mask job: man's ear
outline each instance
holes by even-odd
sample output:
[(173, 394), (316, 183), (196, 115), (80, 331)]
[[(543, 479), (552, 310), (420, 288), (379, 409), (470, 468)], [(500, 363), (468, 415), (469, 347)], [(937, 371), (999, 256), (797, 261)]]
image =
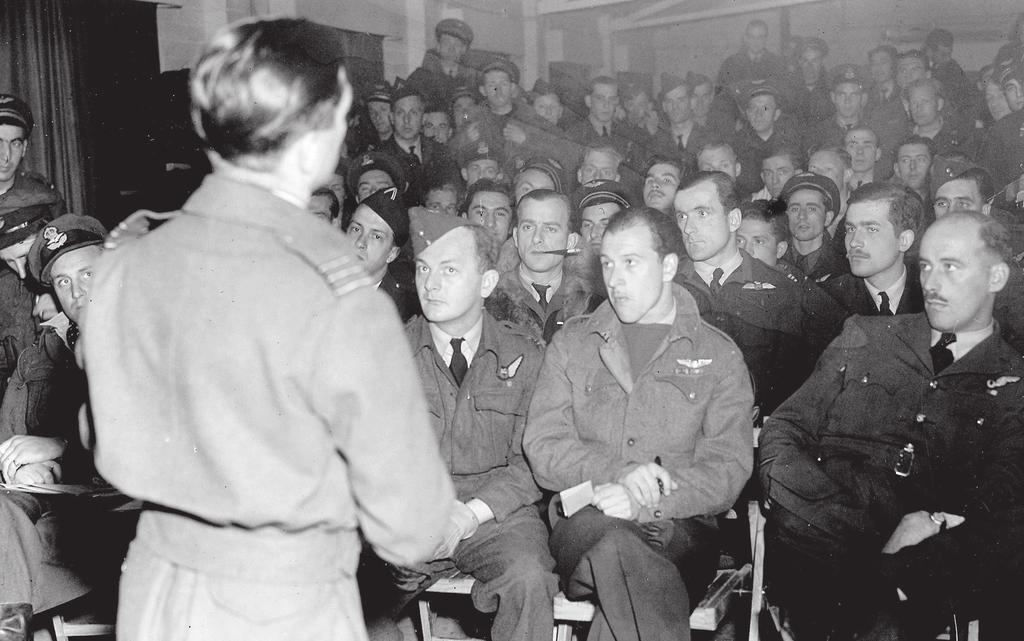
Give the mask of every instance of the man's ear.
[(566, 249), (573, 249), (577, 247), (581, 242), (582, 238), (580, 234), (575, 232), (571, 232), (568, 236), (566, 245)]
[(992, 204), (989, 202), (987, 202), (982, 205), (981, 209), (981, 213), (986, 216), (990, 216), (991, 212)]
[(900, 233), (897, 238), (897, 247), (900, 252), (907, 252), (913, 244), (916, 237), (915, 232), (908, 229), (901, 232)]
[(994, 293), (1002, 290), (1006, 285), (1008, 281), (1010, 273), (1010, 269), (1005, 261), (1001, 261), (989, 268), (989, 291)]
[(517, 226), (512, 227), (511, 233), (511, 237), (513, 241), (513, 243), (517, 249), (519, 248), (518, 233)]
[(668, 253), (662, 260), (662, 278), (663, 282), (669, 282), (673, 280), (678, 272), (679, 260), (678, 255), (674, 253)]
[(742, 171), (742, 166), (739, 162), (735, 162), (737, 163), (734, 163), (736, 168), (736, 176), (737, 178), (741, 175)]
[(468, 174), (467, 169), (463, 168), (459, 170), (464, 182), (468, 182)]
[(738, 230), (742, 222), (742, 214), (740, 208), (734, 208), (728, 212), (727, 219), (730, 233)]
[(481, 285), (481, 298), (488, 298), (497, 285), (499, 278), (499, 272), (494, 269), (488, 269), (483, 273)]
[(387, 256), (386, 263), (390, 264), (399, 256), (400, 252), (400, 248), (393, 245)]
[(826, 211), (825, 218), (825, 227), (830, 226), (834, 219), (836, 215), (834, 211)]
[(783, 240), (777, 243), (776, 254), (776, 259), (781, 259), (786, 253), (788, 251), (789, 245), (788, 241)]
[(592, 102), (592, 98), (589, 94), (584, 97), (585, 106), (589, 109), (587, 110), (591, 109)]

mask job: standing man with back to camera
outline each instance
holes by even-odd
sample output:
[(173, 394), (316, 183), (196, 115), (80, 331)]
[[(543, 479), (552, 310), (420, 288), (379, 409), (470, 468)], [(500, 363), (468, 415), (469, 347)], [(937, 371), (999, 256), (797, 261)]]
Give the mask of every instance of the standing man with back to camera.
[(354, 575), (363, 537), (383, 559), (405, 564), (424, 560), (440, 542), (454, 494), (431, 431), (423, 399), (394, 305), (373, 286), (344, 235), (304, 209), (312, 191), (330, 176), (338, 160), (352, 97), (334, 31), (301, 19), (240, 22), (222, 29), (204, 49), (191, 75), (192, 118), (215, 169), (177, 215), (157, 230), (126, 240), (128, 222), (97, 266), (92, 300), (82, 339), (97, 437), (96, 462), (103, 476), (125, 493), (146, 502), (122, 572), (117, 637), (127, 640), (367, 639)]

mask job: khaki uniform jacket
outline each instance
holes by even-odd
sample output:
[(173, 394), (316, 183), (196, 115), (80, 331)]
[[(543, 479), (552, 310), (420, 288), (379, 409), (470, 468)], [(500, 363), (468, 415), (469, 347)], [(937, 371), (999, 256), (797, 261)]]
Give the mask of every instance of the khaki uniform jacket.
[(541, 347), (526, 332), (509, 324), (496, 321), (485, 312), (480, 343), (461, 386), (457, 386), (451, 372), (435, 349), (428, 322), (422, 317), (415, 318), (407, 325), (407, 335), (411, 343), (419, 377), (426, 394), (428, 408), (441, 453), (454, 482), (458, 499), (464, 502), (475, 497), (487, 504), (499, 522), (519, 508), (537, 501), (542, 496), (523, 457), (522, 443), (527, 411), (541, 361)]
[(753, 455), (751, 419), (753, 400), (749, 376), (738, 348), (726, 335), (700, 319), (694, 299), (680, 286), (672, 285), (677, 308), (675, 324), (645, 370), (632, 373), (621, 324), (607, 301), (592, 314), (569, 320), (548, 346), (531, 407), (523, 447), (541, 487), (558, 492), (588, 480), (596, 484), (613, 482), (626, 465), (651, 462), (658, 456), (680, 487), (662, 500), (657, 510), (642, 508), (639, 521), (710, 516), (726, 510), (734, 503), (751, 472)]
[(353, 577), (361, 545), (357, 528), (383, 559), (402, 564), (416, 563), (432, 552), (447, 522), (453, 492), (430, 430), (427, 410), (393, 303), (372, 287), (344, 236), (325, 222), (261, 189), (214, 174), (207, 177), (177, 216), (155, 230), (105, 253), (98, 263), (82, 339), (97, 439), (96, 463), (103, 476), (124, 493), (151, 503), (164, 520), (163, 539), (149, 542), (165, 558), (188, 567), (242, 579), (307, 583)]

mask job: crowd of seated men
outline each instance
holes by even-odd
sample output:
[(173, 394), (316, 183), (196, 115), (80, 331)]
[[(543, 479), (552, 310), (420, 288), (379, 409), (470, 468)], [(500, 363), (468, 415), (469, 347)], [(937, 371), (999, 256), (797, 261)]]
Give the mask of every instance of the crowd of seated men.
[[(400, 567), (366, 553), (359, 572), (365, 612), (376, 636), (388, 637), (407, 604), (438, 578), (459, 570), (476, 578), (472, 604), (493, 616), (491, 639), (543, 639), (551, 634), (553, 594), (597, 601), (588, 639), (689, 638), (688, 612), (714, 573), (723, 539), (715, 516), (731, 508), (750, 479), (768, 517), (769, 586), (794, 639), (931, 639), (956, 616), (982, 619), (984, 639), (1014, 638), (1008, 622), (1024, 576), (1024, 282), (1024, 16), (1011, 40), (972, 84), (952, 56), (953, 36), (940, 28), (930, 33), (922, 50), (877, 46), (864, 59), (827, 66), (827, 42), (800, 38), (786, 58), (767, 50), (768, 26), (753, 20), (715, 79), (693, 73), (661, 76), (660, 91), (599, 75), (589, 82), (584, 113), (572, 113), (553, 86), (541, 80), (527, 93), (514, 63), (496, 58), (477, 68), (467, 62), (474, 32), (461, 20), (443, 19), (422, 65), (403, 82), (377, 85), (351, 112), (347, 151), (332, 181), (313, 192), (308, 209), (347, 235), (372, 284), (392, 299), (402, 320), (456, 497), (446, 535), (423, 563)], [(0, 480), (9, 485), (96, 481), (77, 423), (87, 393), (74, 348), (104, 230), (93, 218), (65, 213), (62, 198), (44, 179), (19, 168), (34, 124), (29, 107), (15, 96), (0, 95), (0, 253), (8, 268), (0, 276), (3, 401), (0, 407)], [(22, 491), (0, 493), (0, 599), (5, 615), (47, 610), (84, 594), (88, 579), (57, 532), (94, 528), (76, 511)], [(550, 496), (587, 483), (587, 508), (564, 512)], [(754, 457), (750, 426), (763, 426), (759, 454)]]

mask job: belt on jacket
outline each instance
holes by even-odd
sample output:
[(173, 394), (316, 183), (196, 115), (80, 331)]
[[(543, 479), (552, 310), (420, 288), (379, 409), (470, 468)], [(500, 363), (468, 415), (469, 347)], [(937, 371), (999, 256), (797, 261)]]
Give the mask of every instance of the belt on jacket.
[(146, 506), (139, 520), (136, 539), (172, 562), (195, 570), (225, 577), (255, 581), (296, 583), (301, 584), (331, 582), (354, 576), (361, 548), (359, 537), (355, 530), (315, 528), (294, 532), (268, 527), (250, 529), (234, 526), (218, 526), (180, 513), (164, 511), (155, 506)]

